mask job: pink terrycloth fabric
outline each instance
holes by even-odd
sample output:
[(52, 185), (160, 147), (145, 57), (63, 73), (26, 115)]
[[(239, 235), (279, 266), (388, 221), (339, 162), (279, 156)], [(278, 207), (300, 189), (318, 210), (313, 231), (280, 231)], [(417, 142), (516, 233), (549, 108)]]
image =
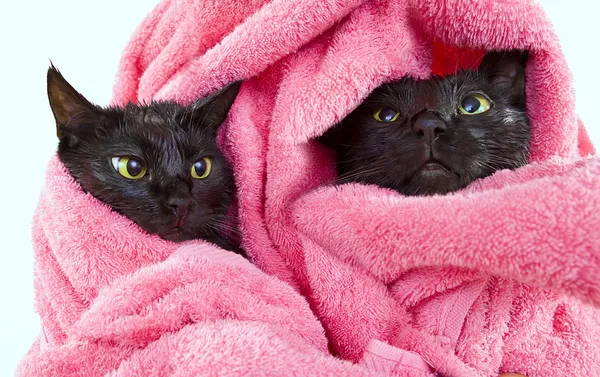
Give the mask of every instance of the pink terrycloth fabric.
[(276, 277), (268, 276), (242, 257), (201, 241), (176, 244), (145, 233), (136, 225), (81, 190), (55, 156), (49, 163), (45, 184), (33, 223), (33, 241), (36, 259), (35, 272), (36, 306), (41, 318), (42, 333), (17, 369), (17, 376), (186, 376), (247, 375), (251, 376), (282, 375), (341, 375), (380, 376), (374, 369), (333, 358), (329, 353), (322, 326), (312, 314), (305, 299)]
[[(290, 284), (307, 298), (312, 310), (324, 327), (332, 350), (345, 359), (362, 364), (353, 366), (327, 356), (316, 325), (290, 291), (290, 323), (278, 327), (262, 317), (260, 328), (268, 334), (251, 342), (260, 354), (289, 347), (297, 351), (291, 364), (303, 362), (301, 355), (316, 355), (304, 369), (294, 369), (292, 374), (328, 374), (318, 364), (357, 368), (341, 375), (375, 374), (422, 377), (435, 370), (446, 376), (495, 376), (501, 372), (519, 372), (531, 376), (600, 376), (600, 164), (595, 151), (575, 113), (572, 80), (557, 39), (541, 8), (532, 1), (393, 0), (281, 0), (246, 2), (227, 1), (169, 0), (161, 3), (136, 32), (124, 55), (115, 87), (115, 104), (154, 99), (174, 99), (186, 103), (234, 80), (246, 79), (223, 131), (224, 146), (234, 165), (244, 246), (259, 268)], [(355, 184), (332, 187), (334, 155), (313, 140), (351, 111), (379, 84), (408, 74), (426, 79), (432, 73), (450, 74), (458, 67), (472, 67), (486, 49), (530, 49), (526, 78), (527, 106), (533, 129), (530, 165), (515, 172), (500, 172), (454, 195), (426, 198), (406, 197), (380, 188)], [(98, 285), (57, 275), (60, 296), (49, 301), (38, 295), (40, 312), (48, 313), (45, 327), (50, 346), (60, 340), (65, 353), (43, 359), (50, 363), (72, 352), (78, 355), (94, 354), (93, 347), (131, 342), (139, 351), (118, 347), (104, 349), (98, 357), (126, 361), (119, 364), (119, 374), (158, 364), (164, 366), (167, 352), (174, 358), (199, 358), (222, 371), (240, 371), (225, 359), (214, 359), (206, 348), (191, 355), (186, 345), (169, 339), (183, 337), (196, 347), (211, 338), (218, 345), (233, 338), (209, 321), (198, 321), (201, 331), (189, 326), (158, 338), (159, 310), (139, 309), (134, 289), (127, 290), (127, 300), (113, 298), (119, 291), (107, 288), (98, 296), (109, 308), (101, 309), (93, 301)], [(140, 252), (140, 265), (93, 259), (85, 264), (53, 262), (57, 271), (105, 271), (96, 277), (101, 286), (136, 287), (137, 276), (169, 256), (173, 250), (148, 240), (149, 253)], [(120, 315), (152, 315), (139, 333), (124, 321), (102, 321), (114, 311)], [(35, 347), (29, 360), (48, 355)], [(308, 323), (279, 332), (296, 320)], [(238, 276), (227, 275), (238, 289)], [(204, 276), (209, 281), (219, 275), (211, 272)], [(239, 361), (238, 368), (257, 366)], [(100, 324), (98, 331), (85, 327)], [(40, 365), (26, 360), (25, 366)], [(200, 317), (213, 315), (208, 309)]]
[[(409, 360), (416, 354), (445, 376), (494, 376), (501, 372), (520, 372), (529, 376), (600, 375), (600, 232), (600, 167), (595, 152), (582, 124), (577, 119), (571, 76), (552, 27), (541, 8), (533, 1), (467, 1), (463, 0), (357, 1), (312, 0), (274, 1), (249, 6), (253, 13), (238, 24), (213, 24), (223, 37), (218, 43), (201, 32), (193, 34), (193, 43), (158, 22), (168, 24), (199, 1), (184, 0), (162, 5), (138, 33), (124, 57), (115, 89), (115, 102), (170, 98), (186, 103), (233, 80), (246, 79), (224, 131), (225, 146), (233, 162), (239, 191), (240, 219), (246, 249), (259, 268), (286, 281), (307, 297), (313, 311), (323, 324), (334, 351), (347, 359), (369, 365), (373, 355), (399, 355), (394, 360)], [(418, 77), (453, 73), (459, 67), (475, 67), (484, 51), (495, 49), (530, 49), (526, 78), (527, 109), (533, 126), (530, 165), (515, 172), (500, 172), (455, 195), (429, 198), (410, 198), (376, 187), (351, 184), (340, 187), (328, 186), (334, 178), (333, 154), (312, 140), (345, 116), (381, 83), (407, 74)], [(372, 368), (399, 376), (408, 373), (407, 368), (388, 368), (382, 363)], [(234, 5), (211, 4), (223, 14), (236, 14)], [(175, 69), (164, 61), (186, 62)], [(184, 43), (202, 47), (182, 51)], [(207, 26), (200, 18), (193, 29)], [(385, 342), (395, 350), (378, 349)]]

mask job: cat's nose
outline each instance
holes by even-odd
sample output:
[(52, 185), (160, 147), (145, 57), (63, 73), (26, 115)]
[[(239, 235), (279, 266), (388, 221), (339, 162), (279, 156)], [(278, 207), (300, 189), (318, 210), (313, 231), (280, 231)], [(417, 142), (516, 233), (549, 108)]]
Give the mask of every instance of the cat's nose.
[(170, 208), (178, 215), (184, 215), (187, 211), (187, 210), (191, 203), (192, 202), (190, 198), (178, 197), (171, 197), (166, 201), (166, 205)]
[(447, 128), (445, 122), (433, 113), (427, 112), (419, 115), (413, 122), (413, 131), (423, 138), (430, 146), (432, 144), (439, 134), (443, 133)]

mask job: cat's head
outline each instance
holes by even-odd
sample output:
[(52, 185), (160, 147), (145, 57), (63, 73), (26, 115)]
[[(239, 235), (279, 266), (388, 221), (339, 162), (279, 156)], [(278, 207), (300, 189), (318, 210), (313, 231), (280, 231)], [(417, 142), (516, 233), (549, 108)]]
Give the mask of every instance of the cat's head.
[(220, 229), (224, 221), (232, 198), (233, 184), (232, 170), (217, 145), (217, 130), (226, 117), (240, 87), (240, 83), (235, 83), (212, 95), (185, 107), (173, 102), (154, 102), (148, 105), (129, 104), (123, 108), (101, 108), (92, 104), (73, 88), (55, 68), (51, 67), (47, 73), (48, 97), (56, 122), (59, 141), (58, 156), (84, 190), (100, 200), (117, 212), (128, 217), (148, 232), (176, 242), (199, 238), (215, 241), (220, 239)]
[(524, 76), (525, 52), (487, 52), (478, 70), (464, 71), (448, 77), (417, 80), (407, 77), (395, 82), (384, 84), (373, 91), (365, 101), (339, 124), (323, 136), (322, 141), (336, 149), (338, 162), (338, 182), (359, 181), (393, 189), (406, 195), (422, 195), (443, 194), (463, 188), (476, 179), (488, 176), (500, 169), (521, 167), (527, 162), (531, 128), (525, 111)]

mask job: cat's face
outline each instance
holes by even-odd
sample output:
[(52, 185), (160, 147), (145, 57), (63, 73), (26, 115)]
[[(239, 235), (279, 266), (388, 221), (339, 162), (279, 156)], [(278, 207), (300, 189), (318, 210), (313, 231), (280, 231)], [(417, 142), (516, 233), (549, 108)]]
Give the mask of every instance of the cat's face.
[(48, 73), (48, 91), (51, 106), (57, 122), (57, 132), (59, 139), (58, 156), (84, 190), (135, 222), (146, 231), (175, 242), (200, 238), (215, 242), (220, 239), (220, 229), (225, 220), (233, 189), (232, 171), (217, 145), (216, 134), (239, 90), (239, 85), (235, 84), (212, 96), (185, 107), (172, 102), (161, 102), (143, 106), (130, 104), (123, 108), (100, 108), (91, 104), (71, 87), (57, 71), (51, 68)]
[(339, 125), (324, 135), (323, 141), (336, 149), (338, 162), (338, 182), (355, 181), (374, 184), (396, 190), (404, 195), (422, 195), (443, 194), (463, 188), (476, 179), (488, 176), (497, 170), (522, 166), (527, 162), (530, 136), (530, 127), (525, 111), (524, 84), (524, 54), (514, 53), (488, 53), (477, 71), (465, 71), (449, 77), (418, 80), (406, 77), (398, 81), (380, 86)]

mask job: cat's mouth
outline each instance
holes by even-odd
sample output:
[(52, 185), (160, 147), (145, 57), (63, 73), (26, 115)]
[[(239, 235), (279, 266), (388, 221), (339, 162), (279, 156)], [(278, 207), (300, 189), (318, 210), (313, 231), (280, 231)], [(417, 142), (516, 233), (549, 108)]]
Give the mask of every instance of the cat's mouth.
[(175, 227), (165, 232), (159, 233), (160, 237), (166, 240), (176, 242), (180, 242), (196, 238), (191, 234), (181, 227)]
[(184, 215), (177, 217), (177, 221), (174, 227), (174, 229), (179, 229), (180, 231), (183, 227), (184, 223), (186, 219), (186, 216)]
[(161, 237), (166, 238), (173, 237), (179, 235), (185, 231), (184, 227), (185, 225), (186, 216), (177, 216), (175, 220), (169, 229), (165, 232), (161, 233)]
[(451, 168), (442, 162), (438, 160), (433, 159), (429, 159), (423, 163), (423, 165), (418, 170), (425, 173), (431, 173), (454, 174)]
[(172, 224), (170, 228), (164, 232), (159, 233), (159, 236), (164, 239), (178, 242), (184, 240), (191, 238), (187, 234), (186, 228), (186, 224), (187, 216), (177, 216), (175, 220)]
[(434, 158), (429, 158), (424, 161), (417, 169), (414, 174), (399, 190), (403, 194), (411, 196), (443, 194), (454, 191), (464, 186), (460, 174), (453, 169), (448, 164)]

